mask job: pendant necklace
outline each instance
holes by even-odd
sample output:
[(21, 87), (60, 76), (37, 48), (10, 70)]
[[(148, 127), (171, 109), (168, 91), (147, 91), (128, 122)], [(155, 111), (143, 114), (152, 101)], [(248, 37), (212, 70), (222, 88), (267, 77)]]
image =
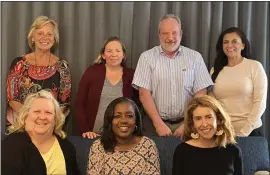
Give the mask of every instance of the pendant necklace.
[[(38, 71), (36, 70), (41, 68), (38, 68), (36, 56), (35, 52), (34, 51), (35, 58), (35, 62), (36, 66), (35, 70), (37, 77), (38, 75)], [(47, 67), (51, 66), (50, 65), (51, 53), (50, 53), (48, 65)], [(43, 89), (43, 87), (45, 79), (42, 80), (41, 89)], [(36, 84), (40, 85), (39, 82), (38, 78), (36, 81)], [(40, 71), (39, 72), (40, 74)]]

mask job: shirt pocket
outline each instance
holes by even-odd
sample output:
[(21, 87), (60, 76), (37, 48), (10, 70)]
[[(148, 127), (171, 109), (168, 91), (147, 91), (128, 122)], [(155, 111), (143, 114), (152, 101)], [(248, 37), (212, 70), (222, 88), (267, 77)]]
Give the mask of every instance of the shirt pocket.
[(193, 93), (194, 76), (194, 69), (192, 68), (182, 68), (183, 77), (184, 89), (185, 89), (191, 93)]

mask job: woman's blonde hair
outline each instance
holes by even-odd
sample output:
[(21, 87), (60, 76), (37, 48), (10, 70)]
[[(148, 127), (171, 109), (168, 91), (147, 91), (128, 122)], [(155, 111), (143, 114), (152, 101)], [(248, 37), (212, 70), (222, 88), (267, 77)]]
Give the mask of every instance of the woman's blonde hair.
[(125, 57), (123, 59), (121, 63), (121, 66), (125, 66), (126, 56), (127, 49), (126, 48), (124, 44), (120, 39), (120, 38), (116, 36), (112, 36), (112, 37), (107, 38), (104, 43), (102, 48), (101, 49), (98, 56), (94, 62), (94, 64), (104, 64), (106, 63), (102, 56), (104, 54), (106, 45), (111, 42), (114, 41), (116, 41), (120, 43), (122, 47), (123, 52)]
[(28, 36), (28, 44), (30, 48), (34, 51), (35, 49), (35, 44), (32, 40), (33, 35), (36, 29), (38, 29), (42, 27), (46, 24), (51, 23), (54, 27), (53, 31), (54, 33), (54, 39), (55, 41), (53, 47), (52, 45), (52, 49), (54, 49), (58, 47), (59, 43), (59, 34), (58, 25), (55, 21), (51, 19), (46, 16), (38, 16), (32, 24), (29, 31)]
[(206, 95), (199, 97), (195, 97), (195, 98), (191, 100), (185, 112), (184, 125), (185, 123), (184, 136), (184, 140), (186, 141), (192, 139), (191, 134), (192, 133), (196, 133), (194, 126), (193, 118), (193, 114), (194, 110), (198, 107), (207, 107), (211, 109), (215, 112), (217, 120), (217, 131), (221, 130), (222, 129), (223, 130), (223, 134), (219, 136), (215, 135), (213, 136), (214, 138), (215, 143), (220, 146), (226, 147), (227, 146), (225, 145), (230, 143), (235, 144), (236, 142), (234, 136), (234, 131), (229, 117), (222, 107), (216, 99), (210, 96)]
[(45, 90), (42, 90), (38, 92), (37, 93), (29, 94), (25, 100), (23, 105), (19, 111), (18, 115), (13, 125), (9, 126), (7, 130), (8, 130), (8, 134), (14, 133), (17, 132), (25, 132), (25, 121), (32, 106), (33, 102), (37, 99), (44, 98), (42, 99), (47, 99), (51, 101), (54, 107), (55, 117), (55, 121), (54, 134), (60, 136), (61, 138), (65, 138), (66, 136), (65, 132), (62, 129), (62, 127), (65, 121), (65, 117), (59, 105), (59, 104), (53, 96), (52, 93)]

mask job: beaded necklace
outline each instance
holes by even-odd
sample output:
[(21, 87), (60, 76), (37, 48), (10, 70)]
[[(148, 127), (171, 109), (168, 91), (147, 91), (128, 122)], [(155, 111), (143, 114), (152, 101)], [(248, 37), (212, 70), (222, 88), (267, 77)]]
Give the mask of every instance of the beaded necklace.
[[(35, 63), (36, 67), (35, 68), (36, 75), (38, 75), (39, 72), (40, 74), (40, 69), (37, 64), (36, 55), (35, 51), (34, 53), (35, 57)], [(50, 66), (51, 54), (51, 52), (49, 58), (48, 66), (45, 67), (48, 67)], [(41, 89), (43, 89), (43, 87), (45, 79), (42, 80)], [(40, 85), (39, 82), (39, 80), (36, 80), (36, 84)]]

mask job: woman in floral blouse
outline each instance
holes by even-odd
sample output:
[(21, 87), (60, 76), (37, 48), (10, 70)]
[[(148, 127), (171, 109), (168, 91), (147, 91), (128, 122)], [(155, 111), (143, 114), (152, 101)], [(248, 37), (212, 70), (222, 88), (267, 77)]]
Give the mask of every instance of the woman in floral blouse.
[(88, 175), (112, 175), (116, 174), (127, 175), (132, 174), (155, 175), (160, 175), (160, 163), (158, 150), (153, 140), (142, 135), (142, 123), (139, 109), (133, 101), (124, 97), (119, 97), (111, 102), (108, 106), (105, 112), (103, 128), (101, 138), (95, 141), (94, 142), (90, 149), (87, 172)]
[(62, 110), (65, 114), (66, 117), (69, 112), (69, 105), (71, 89), (71, 85), (70, 70), (68, 64), (65, 60), (61, 60), (50, 51), (57, 47), (59, 43), (59, 32), (57, 23), (53, 20), (45, 16), (39, 16), (34, 21), (29, 31), (28, 38), (28, 42), (30, 47), (34, 52), (15, 58), (11, 64), (7, 80), (7, 104), (8, 102), (7, 111), (7, 125), (13, 124), (16, 119), (16, 115), (28, 94), (37, 92), (43, 89), (50, 91), (60, 104)]

